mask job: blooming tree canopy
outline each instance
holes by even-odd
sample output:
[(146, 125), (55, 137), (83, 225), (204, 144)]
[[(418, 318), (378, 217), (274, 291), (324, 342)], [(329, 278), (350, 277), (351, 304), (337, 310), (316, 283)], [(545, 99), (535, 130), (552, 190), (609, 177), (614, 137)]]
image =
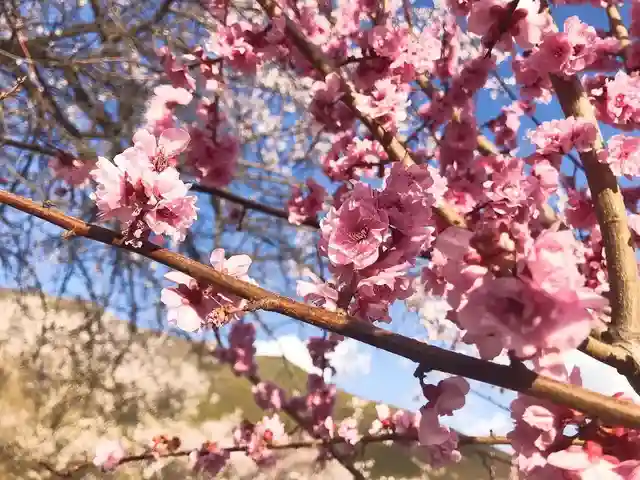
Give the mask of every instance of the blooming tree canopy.
[[(640, 124), (640, 2), (590, 2), (610, 24), (604, 29), (584, 2), (528, 0), (450, 0), (424, 8), (416, 2), (219, 1), (163, 2), (133, 20), (124, 6), (115, 15), (92, 5), (93, 23), (79, 23), (70, 46), (62, 42), (50, 58), (44, 55), (47, 38), (65, 37), (65, 31), (36, 32), (27, 25), (39, 13), (6, 6), (2, 19), (10, 32), (1, 42), (14, 63), (3, 71), (4, 144), (17, 162), (2, 165), (6, 227), (21, 253), (8, 249), (6, 266), (19, 265), (16, 283), (36, 282), (39, 274), (28, 255), (45, 254), (82, 279), (91, 298), (110, 297), (112, 286), (97, 294), (95, 277), (120, 279), (124, 254), (145, 266), (128, 265), (127, 298), (133, 312), (146, 302), (162, 306), (168, 327), (216, 337), (212, 356), (251, 384), (255, 402), (265, 413), (258, 422), (241, 421), (225, 445), (206, 441), (198, 449), (181, 450), (180, 438), (155, 437), (143, 453), (126, 451), (118, 438), (97, 444), (93, 464), (106, 471), (128, 462), (171, 456), (187, 456), (195, 472), (215, 478), (238, 451), (266, 470), (274, 465), (278, 448), (317, 447), (320, 460), (337, 459), (354, 478), (366, 478), (354, 462), (361, 444), (388, 440), (413, 444), (437, 467), (461, 461), (460, 444), (481, 442), (509, 445), (516, 477), (526, 479), (640, 479), (640, 407), (621, 394), (606, 397), (583, 388), (580, 369), (568, 370), (564, 357), (577, 349), (612, 367), (640, 393), (640, 313), (638, 273), (640, 138), (633, 134)], [(375, 421), (364, 431), (354, 417), (337, 418), (331, 354), (349, 337), (415, 362), (423, 406), (415, 413), (377, 405)], [(251, 314), (275, 312), (324, 330), (305, 339), (313, 367), (304, 392), (290, 392), (260, 377), (255, 344), (260, 331)], [(513, 427), (505, 437), (472, 438), (445, 425), (465, 404), (471, 388), (468, 378), (518, 392), (509, 406)], [(444, 306), (438, 321), (448, 322), (464, 354), (396, 333), (392, 305), (406, 303), (423, 312), (437, 300)], [(18, 215), (6, 205), (67, 230), (62, 237), (18, 234)], [(95, 274), (73, 264), (85, 253), (71, 247), (74, 236), (93, 240)], [(107, 53), (80, 49), (79, 34), (101, 37), (101, 46), (126, 55), (109, 65)], [(286, 430), (283, 417), (292, 418), (307, 437), (303, 446)], [(144, 92), (143, 101), (126, 111), (124, 96)], [(124, 45), (142, 31), (151, 36), (144, 45)], [(21, 123), (32, 106), (38, 112), (32, 126)], [(121, 88), (108, 82), (109, 75), (121, 75)], [(432, 382), (431, 370), (451, 375)], [(94, 54), (104, 55), (93, 73)], [(93, 74), (103, 81), (83, 82)], [(158, 262), (170, 270), (154, 271)]]

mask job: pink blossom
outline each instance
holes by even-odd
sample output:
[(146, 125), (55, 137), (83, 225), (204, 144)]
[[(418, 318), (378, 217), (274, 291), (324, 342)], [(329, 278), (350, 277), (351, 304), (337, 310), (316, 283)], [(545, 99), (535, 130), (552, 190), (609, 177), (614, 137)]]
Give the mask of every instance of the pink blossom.
[(176, 88), (169, 85), (161, 85), (155, 88), (145, 113), (145, 117), (146, 127), (152, 132), (159, 135), (166, 130), (175, 127), (176, 119), (174, 113), (175, 108), (179, 105), (184, 106), (190, 104), (194, 95), (184, 88)]
[(586, 151), (592, 148), (597, 135), (597, 129), (590, 121), (573, 117), (569, 117), (561, 120), (555, 120), (544, 122), (529, 134), (531, 141), (536, 145), (538, 152), (544, 155), (559, 153), (566, 154), (575, 147), (578, 151)]
[(567, 193), (568, 197), (567, 205), (565, 209), (565, 216), (568, 222), (573, 228), (582, 229), (589, 229), (597, 224), (597, 219), (594, 206), (590, 196), (588, 189), (584, 190), (580, 190), (568, 189)]
[(428, 401), (426, 407), (436, 411), (438, 415), (453, 415), (453, 411), (461, 409), (465, 403), (465, 397), (469, 392), (470, 387), (468, 381), (462, 377), (457, 376), (447, 378), (439, 382), (438, 385), (423, 385), (423, 392)]
[(584, 255), (581, 244), (577, 242), (571, 230), (543, 232), (535, 241), (527, 257), (526, 264), (534, 285), (541, 290), (551, 295), (559, 295), (568, 290), (579, 290), (584, 284), (585, 280), (577, 267), (577, 263)]
[(517, 143), (516, 135), (520, 125), (520, 118), (524, 112), (522, 104), (525, 102), (514, 102), (511, 106), (503, 107), (501, 114), (496, 118), (489, 121), (488, 128), (494, 133), (496, 146), (503, 146), (512, 149), (516, 147)]
[(223, 362), (230, 364), (237, 375), (250, 375), (255, 373), (257, 366), (255, 362), (255, 356), (256, 350), (254, 344), (256, 336), (256, 331), (255, 326), (251, 323), (246, 323), (242, 321), (233, 322), (228, 339), (230, 347), (226, 348), (219, 346), (213, 351), (214, 356)]
[(388, 157), (382, 146), (378, 142), (368, 139), (361, 139), (355, 136), (354, 131), (346, 131), (336, 135), (331, 149), (323, 159), (322, 164), (324, 172), (331, 180), (335, 181), (355, 179), (361, 176), (374, 176), (379, 170), (380, 166)]
[(146, 130), (138, 130), (133, 138), (134, 147), (140, 149), (149, 159), (156, 171), (161, 172), (169, 166), (175, 167), (176, 163), (175, 157), (186, 149), (190, 141), (190, 136), (185, 130), (172, 128), (162, 132), (158, 139)]
[(325, 337), (310, 337), (307, 342), (307, 347), (314, 366), (323, 370), (329, 366), (328, 359), (328, 354), (334, 351), (339, 342), (342, 341), (342, 337), (334, 334), (330, 334)]
[(345, 440), (348, 444), (352, 445), (356, 445), (362, 437), (358, 431), (358, 420), (352, 417), (348, 417), (340, 422), (339, 427), (338, 425), (337, 435)]
[(421, 416), (418, 430), (418, 434), (420, 445), (428, 452), (430, 459), (430, 464), (436, 468), (450, 462), (459, 462), (461, 458), (461, 454), (458, 450), (458, 437), (456, 433), (448, 428), (440, 424), (437, 412), (433, 409), (424, 407), (420, 410)]
[(533, 67), (542, 73), (551, 73), (569, 76), (573, 75), (584, 70), (597, 60), (599, 40), (598, 36), (594, 28), (580, 21), (579, 17), (573, 16), (566, 20), (564, 26), (564, 32), (546, 34), (541, 45), (536, 49), (529, 59)]
[(359, 182), (338, 210), (331, 209), (321, 224), (322, 236), (329, 259), (334, 266), (351, 265), (357, 270), (368, 267), (378, 260), (380, 254), (379, 250), (383, 243), (390, 237), (389, 218), (385, 211), (378, 208), (376, 192), (366, 185)]
[(232, 182), (240, 151), (240, 146), (236, 137), (230, 134), (220, 134), (210, 128), (213, 127), (209, 125), (203, 130), (196, 128), (191, 129), (192, 141), (191, 146), (187, 154), (187, 162), (192, 168), (201, 184), (205, 186), (216, 187), (225, 187)]
[(162, 47), (157, 51), (164, 65), (165, 73), (172, 84), (174, 88), (184, 88), (188, 90), (195, 90), (195, 80), (189, 73), (187, 67), (181, 65), (176, 61), (176, 57), (171, 53), (167, 47)]
[(354, 94), (357, 107), (364, 114), (375, 120), (386, 129), (393, 132), (397, 131), (400, 122), (403, 122), (407, 117), (407, 108), (409, 104), (407, 91), (403, 87), (396, 84), (390, 79), (382, 79), (375, 82), (373, 90), (370, 95), (358, 94)]
[[(514, 428), (508, 435), (516, 454), (516, 462), (520, 470), (524, 473), (530, 473), (546, 465), (546, 460), (542, 454), (562, 435), (565, 426), (581, 421), (581, 417), (568, 408), (555, 405), (550, 402), (523, 395), (519, 395), (511, 404), (511, 415), (515, 423)], [(569, 373), (565, 366), (561, 363), (556, 376), (556, 380), (576, 385), (582, 385), (579, 369), (575, 368)]]
[(631, 76), (623, 71), (618, 71), (613, 79), (608, 79), (605, 84), (606, 92), (606, 101), (604, 105), (606, 115), (613, 122), (621, 126), (637, 126), (640, 122), (640, 77), (636, 75)]
[(640, 176), (640, 137), (634, 137), (619, 134), (611, 137), (608, 141), (606, 150), (600, 153), (599, 160), (604, 163), (608, 163), (615, 176), (628, 176), (635, 177)]
[(520, 92), (522, 100), (530, 100), (538, 99), (542, 102), (547, 103), (552, 99), (551, 90), (552, 86), (548, 74), (539, 71), (537, 67), (530, 62), (529, 58), (523, 58), (518, 56), (513, 58), (512, 67), (516, 81), (520, 86)]
[(318, 122), (322, 124), (329, 132), (340, 132), (351, 128), (355, 120), (355, 116), (351, 109), (341, 100), (344, 95), (342, 88), (342, 81), (340, 77), (337, 73), (332, 73), (326, 76), (324, 82), (319, 81), (314, 84), (313, 89), (313, 99), (309, 107), (310, 112)]
[(186, 235), (186, 231), (197, 217), (196, 197), (186, 195), (190, 186), (185, 184), (180, 180), (178, 172), (173, 168), (175, 155), (179, 154), (187, 145), (189, 135), (183, 130), (171, 129), (161, 135), (157, 143), (155, 137), (144, 130), (138, 131), (134, 137), (135, 146), (126, 150), (114, 158), (115, 165), (101, 156), (91, 174), (98, 185), (94, 198), (103, 219), (117, 218), (126, 224), (126, 237), (141, 238), (150, 231), (158, 235), (167, 234), (177, 241), (182, 241)]
[(237, 446), (246, 448), (247, 455), (260, 466), (267, 466), (273, 464), (274, 460), (273, 451), (269, 449), (269, 445), (286, 442), (287, 436), (284, 426), (277, 413), (270, 417), (265, 417), (255, 425), (247, 421), (245, 421), (233, 431), (234, 442)]
[(105, 440), (101, 440), (96, 447), (95, 458), (94, 456), (93, 464), (105, 471), (110, 471), (115, 469), (126, 455), (124, 448), (119, 441)]
[(222, 58), (226, 59), (233, 68), (248, 74), (254, 75), (261, 60), (261, 55), (254, 48), (249, 39), (252, 29), (251, 24), (244, 22), (240, 22), (221, 28), (211, 45), (211, 50)]
[(385, 430), (390, 430), (393, 426), (393, 420), (391, 412), (387, 404), (376, 404), (375, 407), (377, 418), (373, 420), (369, 433), (373, 435), (377, 434)]
[(60, 151), (58, 155), (52, 158), (49, 162), (49, 167), (52, 171), (54, 177), (59, 178), (71, 186), (81, 188), (89, 185), (90, 173), (95, 167), (96, 163), (94, 160), (86, 160), (82, 161), (65, 152)]
[(318, 278), (314, 276), (311, 282), (307, 281), (298, 280), (297, 285), (297, 294), (302, 297), (303, 297), (304, 301), (331, 311), (335, 311), (337, 307), (337, 303), (339, 295), (335, 289), (335, 285), (323, 282)]
[(214, 299), (205, 292), (205, 288), (202, 288), (195, 279), (181, 272), (174, 271), (166, 274), (165, 278), (178, 284), (178, 287), (164, 288), (161, 292), (161, 301), (168, 307), (168, 322), (185, 331), (194, 332), (200, 329), (205, 322), (207, 317), (218, 304)]
[[(236, 296), (218, 291), (209, 285), (201, 285), (193, 278), (183, 273), (174, 271), (166, 274), (165, 278), (178, 284), (178, 287), (166, 288), (161, 291), (161, 300), (168, 308), (168, 322), (186, 331), (196, 331), (210, 323), (215, 324), (221, 321), (225, 323), (232, 319), (236, 318), (235, 314), (228, 314), (227, 318), (220, 319), (212, 315), (217, 308), (230, 305), (239, 307), (246, 301)], [(244, 281), (254, 282), (247, 274), (251, 263), (251, 258), (246, 255), (233, 256), (225, 260), (225, 253), (223, 249), (215, 249), (210, 256), (210, 263), (216, 270)]]
[(552, 296), (517, 278), (511, 277), (492, 278), (487, 276), (480, 286), (469, 293), (457, 315), (457, 320), (461, 328), (466, 329), (465, 342), (476, 344), (483, 358), (494, 358), (504, 349), (513, 350), (519, 358), (529, 358), (542, 353), (547, 349), (556, 348), (562, 351), (576, 348), (588, 335), (590, 330), (599, 323), (589, 309), (594, 308), (604, 308), (606, 300), (587, 288), (574, 291), (563, 290), (559, 296)]
[(252, 392), (257, 405), (264, 410), (280, 410), (286, 402), (284, 390), (277, 386), (271, 382), (260, 382), (257, 384), (252, 386)]
[(300, 225), (306, 222), (315, 222), (317, 213), (322, 210), (326, 193), (325, 189), (311, 178), (308, 178), (306, 184), (309, 191), (308, 195), (304, 198), (301, 188), (297, 186), (292, 187), (292, 194), (287, 206), (289, 214), (289, 222), (295, 225)]
[(210, 479), (217, 478), (218, 474), (224, 469), (230, 457), (228, 450), (218, 448), (217, 444), (210, 442), (206, 442), (201, 449), (192, 451), (189, 455), (189, 460), (194, 473), (207, 475), (205, 478)]
[[(472, 3), (468, 24), (468, 31), (484, 36), (483, 43), (490, 46), (495, 42), (500, 49), (509, 50), (513, 48), (512, 35), (522, 48), (528, 49), (540, 42), (542, 35), (550, 29), (551, 21), (547, 12), (540, 12), (541, 8), (539, 2), (535, 0), (520, 1), (515, 11), (511, 12), (508, 0), (490, 0), (488, 1), (477, 1)], [(501, 32), (505, 25), (510, 25), (505, 32)]]

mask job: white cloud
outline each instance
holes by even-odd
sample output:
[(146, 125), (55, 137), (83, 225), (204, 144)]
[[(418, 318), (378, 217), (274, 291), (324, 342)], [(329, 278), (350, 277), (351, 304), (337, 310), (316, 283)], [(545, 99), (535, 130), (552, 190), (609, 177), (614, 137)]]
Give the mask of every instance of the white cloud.
[(337, 372), (337, 376), (342, 378), (347, 377), (355, 377), (369, 374), (371, 370), (371, 353), (363, 350), (363, 345), (352, 339), (346, 339), (337, 346), (334, 352), (328, 355), (331, 363)]
[(319, 369), (313, 366), (312, 361), (305, 344), (300, 338), (294, 335), (283, 335), (274, 340), (264, 341), (256, 341), (255, 343), (257, 356), (278, 357), (283, 357), (288, 361), (309, 373), (319, 373)]
[(575, 365), (579, 366), (582, 378), (583, 387), (609, 396), (618, 392), (622, 392), (631, 397), (636, 402), (640, 402), (640, 396), (632, 389), (627, 380), (614, 369), (576, 350), (565, 354), (565, 362), (570, 369)]
[[(314, 367), (304, 341), (295, 335), (283, 335), (274, 340), (264, 341), (256, 341), (256, 356), (281, 357), (309, 373), (320, 373), (319, 369)], [(338, 345), (335, 351), (329, 355), (331, 362), (340, 378), (353, 377), (369, 374), (371, 369), (371, 353), (363, 351), (363, 346), (353, 339), (347, 339)]]

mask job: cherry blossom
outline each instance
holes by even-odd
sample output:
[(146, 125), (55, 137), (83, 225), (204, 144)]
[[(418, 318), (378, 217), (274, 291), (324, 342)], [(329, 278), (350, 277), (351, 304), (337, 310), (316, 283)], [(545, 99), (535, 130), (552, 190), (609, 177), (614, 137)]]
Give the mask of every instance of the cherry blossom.
[(138, 131), (134, 137), (134, 147), (129, 148), (114, 158), (114, 164), (101, 156), (91, 174), (98, 185), (94, 197), (102, 218), (106, 220), (116, 218), (125, 224), (125, 235), (129, 237), (139, 239), (151, 232), (160, 235), (166, 234), (178, 241), (182, 241), (186, 235), (186, 231), (197, 218), (196, 197), (187, 195), (190, 186), (182, 182), (175, 167), (175, 157), (187, 147), (189, 137), (186, 131), (178, 129), (171, 129), (164, 132), (157, 141), (155, 137), (145, 130)]
[(75, 187), (81, 188), (89, 185), (90, 176), (90, 172), (95, 168), (96, 162), (89, 160), (80, 160), (65, 152), (60, 151), (58, 155), (52, 158), (49, 162), (49, 166), (55, 178), (59, 178), (69, 185)]
[[(220, 326), (238, 317), (234, 312), (219, 313), (219, 308), (232, 306), (238, 308), (243, 304), (244, 300), (229, 294), (218, 291), (209, 285), (202, 285), (197, 281), (189, 276), (180, 272), (173, 271), (166, 274), (165, 278), (178, 284), (178, 287), (164, 288), (161, 293), (161, 300), (168, 308), (168, 319), (169, 323), (187, 331), (193, 332), (199, 330), (202, 326), (213, 325)], [(218, 271), (245, 281), (252, 281), (247, 273), (251, 263), (251, 258), (246, 255), (238, 255), (225, 259), (225, 253), (223, 249), (215, 249), (210, 256), (210, 263)]]
[(640, 176), (640, 138), (623, 135), (614, 135), (607, 143), (607, 150), (600, 153), (600, 161), (605, 162), (610, 166), (614, 174), (618, 176)]
[(307, 180), (306, 184), (309, 191), (308, 195), (304, 197), (302, 191), (299, 186), (294, 186), (292, 190), (292, 195), (288, 203), (287, 207), (289, 214), (289, 222), (295, 225), (300, 225), (307, 221), (315, 220), (316, 216), (322, 209), (326, 193), (324, 188), (311, 178)]
[(124, 448), (120, 442), (115, 440), (103, 440), (97, 444), (93, 463), (104, 471), (114, 470), (125, 456), (126, 454)]

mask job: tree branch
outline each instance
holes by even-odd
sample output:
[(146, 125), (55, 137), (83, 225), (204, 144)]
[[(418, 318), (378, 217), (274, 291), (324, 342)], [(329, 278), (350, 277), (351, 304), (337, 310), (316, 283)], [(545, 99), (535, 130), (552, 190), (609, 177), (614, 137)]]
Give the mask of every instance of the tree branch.
[(111, 230), (84, 222), (52, 208), (45, 207), (30, 200), (0, 189), (0, 202), (56, 225), (70, 232), (75, 236), (88, 238), (142, 255), (188, 275), (196, 279), (248, 300), (267, 300), (271, 311), (286, 315), (322, 329), (353, 338), (362, 342), (413, 361), (428, 368), (462, 376), (567, 406), (599, 419), (606, 424), (619, 425), (636, 428), (640, 428), (640, 406), (602, 395), (583, 388), (559, 382), (526, 369), (497, 364), (440, 348), (390, 332), (354, 318), (298, 302), (237, 279), (176, 253), (146, 242), (139, 249), (126, 245), (121, 235)]
[[(638, 314), (637, 287), (637, 266), (632, 238), (628, 225), (624, 200), (616, 178), (607, 164), (598, 161), (598, 152), (604, 148), (604, 144), (593, 108), (581, 84), (575, 76), (569, 79), (551, 75), (551, 80), (565, 115), (589, 120), (599, 132), (592, 149), (580, 154), (595, 207), (604, 242), (609, 281), (611, 289), (610, 293), (612, 312), (612, 319), (609, 331), (614, 341), (633, 353), (635, 345), (640, 338), (640, 318)], [(637, 360), (640, 356), (633, 355)]]
[[(391, 132), (386, 130), (372, 118), (362, 113), (357, 107), (353, 93), (342, 77), (338, 69), (334, 67), (321, 50), (306, 40), (304, 34), (299, 31), (293, 21), (282, 13), (280, 16), (285, 19), (285, 28), (290, 39), (316, 70), (326, 76), (333, 72), (339, 74), (342, 81), (342, 87), (344, 94), (341, 99), (358, 117), (363, 124), (369, 129), (376, 141), (380, 143), (391, 160), (409, 166), (416, 164), (408, 148)], [(456, 212), (451, 206), (436, 207), (437, 213), (450, 225), (462, 227), (466, 225), (465, 219)], [(278, 7), (272, 0), (258, 0), (258, 2), (270, 18), (279, 16)]]
[[(284, 450), (320, 447), (328, 447), (346, 444), (346, 440), (341, 437), (336, 437), (329, 440), (322, 440), (318, 439), (312, 440), (291, 442), (280, 444), (273, 444), (267, 447), (271, 450)], [(122, 465), (140, 461), (152, 461), (160, 459), (187, 457), (195, 450), (183, 449), (162, 454), (150, 452), (127, 456), (121, 459), (118, 465)], [(418, 437), (415, 433), (407, 434), (390, 433), (378, 435), (366, 435), (360, 438), (356, 445), (365, 445), (390, 441), (401, 442), (418, 442)], [(471, 436), (459, 435), (459, 445), (506, 445), (510, 444), (509, 438), (502, 436)], [(41, 462), (42, 466), (50, 472), (63, 478), (67, 478), (85, 469), (90, 468), (94, 464), (86, 463), (76, 464), (63, 471), (58, 471), (48, 464)], [(219, 452), (238, 453), (245, 453), (248, 447), (234, 446), (232, 447), (220, 447)]]

